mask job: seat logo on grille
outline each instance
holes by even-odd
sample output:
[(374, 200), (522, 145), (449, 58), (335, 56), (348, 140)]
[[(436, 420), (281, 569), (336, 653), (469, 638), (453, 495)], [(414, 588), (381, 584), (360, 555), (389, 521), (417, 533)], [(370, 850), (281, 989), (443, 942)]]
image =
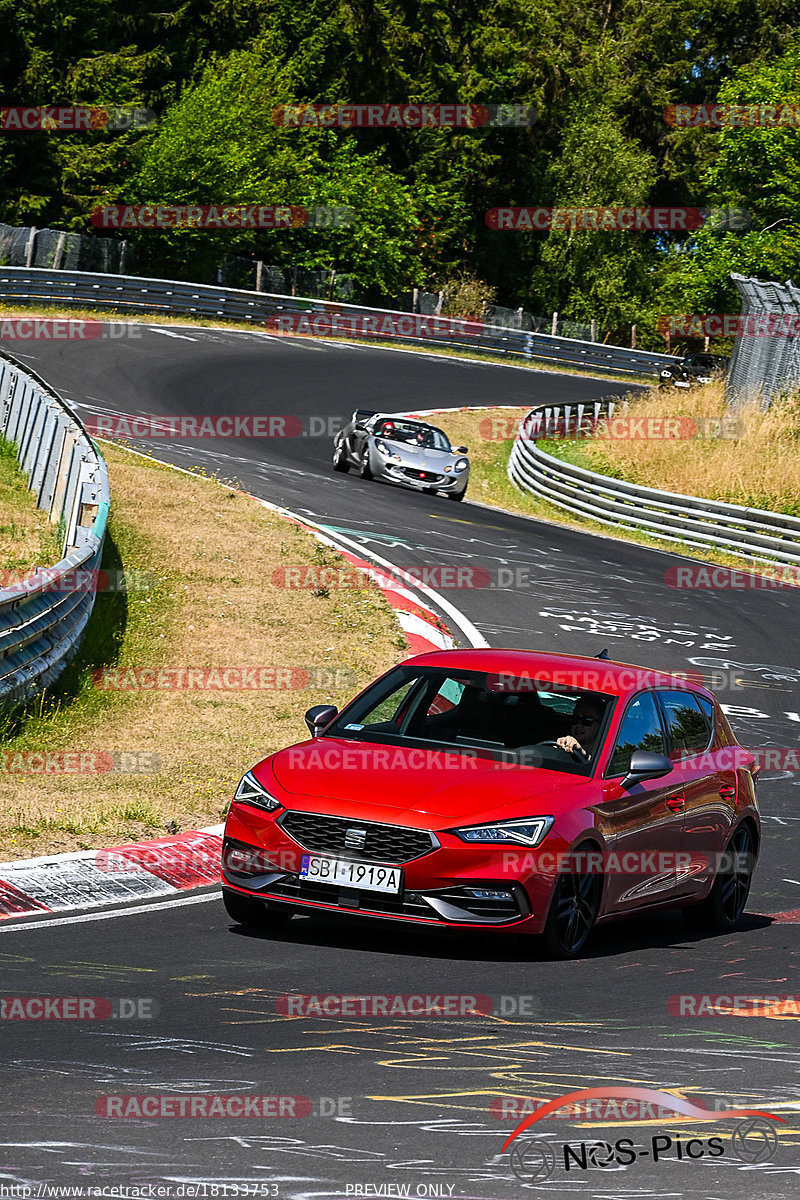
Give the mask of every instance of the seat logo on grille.
[(360, 828), (348, 828), (345, 834), (344, 843), (345, 847), (355, 849), (361, 849), (365, 847), (367, 833), (366, 829)]

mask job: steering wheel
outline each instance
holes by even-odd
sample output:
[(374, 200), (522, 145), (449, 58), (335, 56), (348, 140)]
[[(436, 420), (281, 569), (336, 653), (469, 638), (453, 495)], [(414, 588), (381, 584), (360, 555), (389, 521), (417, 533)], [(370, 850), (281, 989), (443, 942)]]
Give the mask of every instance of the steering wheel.
[(567, 752), (563, 747), (559, 746), (556, 739), (547, 739), (535, 744), (541, 746), (551, 746), (560, 750), (564, 753), (572, 755), (579, 761), (586, 762), (590, 762), (590, 757), (583, 748), (577, 745)]

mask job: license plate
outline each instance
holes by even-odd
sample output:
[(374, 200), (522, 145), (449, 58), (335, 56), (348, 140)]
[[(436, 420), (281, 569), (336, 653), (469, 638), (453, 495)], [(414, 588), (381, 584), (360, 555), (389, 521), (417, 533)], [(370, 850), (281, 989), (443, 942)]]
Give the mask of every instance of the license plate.
[(402, 887), (402, 871), (398, 868), (311, 855), (303, 855), (301, 861), (300, 876), (318, 882), (364, 890), (394, 894), (398, 894)]

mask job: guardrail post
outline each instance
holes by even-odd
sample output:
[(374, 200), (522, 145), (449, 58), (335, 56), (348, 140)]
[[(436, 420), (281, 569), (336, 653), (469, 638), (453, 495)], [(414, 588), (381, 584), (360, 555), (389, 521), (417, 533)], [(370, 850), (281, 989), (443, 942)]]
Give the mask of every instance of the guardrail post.
[(53, 515), (56, 490), (65, 442), (70, 424), (68, 416), (63, 413), (57, 413), (55, 428), (38, 498), (39, 507), (48, 512), (51, 522), (60, 519)]

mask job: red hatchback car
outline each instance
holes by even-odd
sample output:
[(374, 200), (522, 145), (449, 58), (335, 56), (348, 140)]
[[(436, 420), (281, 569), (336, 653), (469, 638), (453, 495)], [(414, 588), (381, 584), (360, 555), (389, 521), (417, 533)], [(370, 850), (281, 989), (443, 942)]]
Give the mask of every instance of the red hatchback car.
[(542, 935), (552, 956), (578, 955), (596, 922), (677, 904), (692, 921), (718, 931), (734, 928), (744, 909), (760, 842), (755, 756), (738, 745), (720, 705), (709, 691), (680, 677), (599, 658), (488, 649), (444, 651), (417, 656), (386, 672), (339, 713), (332, 706), (318, 705), (305, 714), (312, 737), (263, 760), (240, 780), (226, 823), (222, 857), (223, 895), (228, 914), (238, 923), (277, 927), (294, 913), (321, 910), (470, 931), (488, 929)]

